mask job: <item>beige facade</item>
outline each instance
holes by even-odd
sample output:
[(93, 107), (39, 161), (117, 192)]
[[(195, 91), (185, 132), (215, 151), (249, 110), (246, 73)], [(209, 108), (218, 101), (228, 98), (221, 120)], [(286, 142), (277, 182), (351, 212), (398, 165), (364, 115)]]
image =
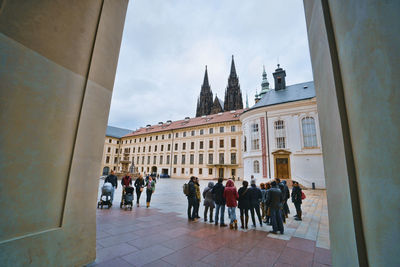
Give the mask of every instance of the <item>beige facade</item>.
[[(243, 177), (242, 148), (242, 132), (241, 123), (238, 116), (243, 110), (233, 111), (195, 118), (187, 118), (182, 121), (169, 122), (139, 129), (131, 134), (121, 138), (120, 146), (113, 140), (109, 143), (110, 138), (106, 137), (103, 159), (103, 167), (109, 154), (110, 160), (110, 169), (114, 167), (114, 160), (118, 158), (117, 172), (129, 171), (133, 163), (136, 171), (144, 175), (150, 173), (168, 175), (175, 178), (186, 178), (192, 175), (197, 176), (201, 179), (212, 179), (220, 177), (226, 178), (237, 177)], [(107, 154), (108, 148), (112, 149), (111, 153)], [(118, 157), (114, 155), (118, 148)]]
[(120, 145), (121, 139), (116, 137), (106, 136), (105, 138), (105, 142), (103, 150), (102, 164), (101, 171), (101, 175), (105, 175), (109, 173), (109, 171), (113, 170), (115, 171), (119, 171), (118, 167), (119, 163), (119, 155)]

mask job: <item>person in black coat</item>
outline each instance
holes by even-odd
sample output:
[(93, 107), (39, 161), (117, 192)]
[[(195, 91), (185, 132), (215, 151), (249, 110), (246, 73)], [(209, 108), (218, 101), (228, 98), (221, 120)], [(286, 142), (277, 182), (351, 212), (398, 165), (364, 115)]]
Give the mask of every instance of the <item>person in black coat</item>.
[(250, 201), (250, 195), (247, 181), (243, 181), (242, 184), (243, 185), (238, 191), (239, 198), (238, 201), (238, 207), (240, 210), (241, 229), (248, 229), (249, 214), (249, 210), (251, 206)]
[(255, 179), (251, 180), (251, 187), (249, 188), (250, 200), (251, 207), (250, 208), (251, 218), (252, 216), (253, 227), (256, 227), (255, 217), (255, 213), (256, 213), (260, 223), (261, 228), (262, 226), (262, 218), (260, 212), (260, 204), (262, 197), (261, 189), (257, 188), (255, 180), (253, 180)]
[(279, 189), (277, 184), (276, 181), (272, 181), (274, 182), (271, 182), (271, 187), (268, 191), (267, 196), (267, 205), (269, 206), (270, 210), (271, 219), (273, 230), (269, 232), (276, 234), (279, 230), (280, 231), (282, 235), (284, 233), (284, 229), (282, 220), (282, 216), (281, 212), (283, 197), (281, 190)]
[(137, 207), (139, 207), (139, 200), (144, 187), (144, 180), (142, 175), (140, 175), (135, 181), (134, 185), (137, 197)]
[(112, 189), (111, 196), (111, 203), (113, 202), (114, 192), (116, 188), (117, 190), (118, 183), (118, 179), (116, 175), (115, 176), (113, 169), (111, 172), (106, 178), (104, 183), (111, 183), (112, 185), (113, 191)]
[(188, 202), (188, 208), (187, 212), (188, 216), (188, 220), (194, 221), (196, 218), (196, 196), (195, 181), (196, 177), (192, 176), (188, 184), (188, 192), (187, 196)]
[(302, 212), (301, 208), (302, 200), (302, 190), (299, 185), (298, 182), (294, 181), (293, 182), (293, 187), (291, 195), (292, 199), (293, 204), (294, 203), (296, 210), (295, 220), (301, 221), (302, 219)]
[(215, 225), (218, 225), (219, 217), (219, 213), (221, 210), (220, 223), (220, 227), (224, 227), (228, 226), (224, 223), (224, 218), (225, 206), (226, 202), (223, 195), (225, 188), (225, 186), (221, 183), (223, 182), (223, 178), (218, 178), (218, 183), (213, 187), (212, 192), (215, 202), (216, 206), (215, 221)]

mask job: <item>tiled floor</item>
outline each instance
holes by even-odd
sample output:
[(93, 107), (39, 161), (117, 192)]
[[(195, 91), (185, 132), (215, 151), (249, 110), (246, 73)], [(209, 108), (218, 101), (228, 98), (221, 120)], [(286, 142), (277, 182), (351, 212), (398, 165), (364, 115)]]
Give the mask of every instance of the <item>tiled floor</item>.
[[(299, 222), (292, 219), (292, 213), (285, 226), (285, 235), (275, 235), (268, 233), (270, 226), (259, 227), (249, 230), (232, 230), (205, 223), (201, 219), (197, 222), (188, 222), (186, 218), (186, 209), (187, 201), (182, 192), (182, 186), (185, 181), (172, 179), (162, 179), (157, 183), (150, 209), (145, 209), (145, 193), (141, 198), (141, 208), (134, 207), (132, 211), (119, 210), (120, 190), (116, 190), (114, 205), (110, 210), (105, 209), (97, 211), (97, 260), (90, 266), (327, 266), (331, 265), (331, 260), (329, 246), (329, 230), (325, 191), (305, 191), (307, 197), (303, 205), (304, 220)], [(208, 182), (202, 180), (201, 186), (202, 190)], [(199, 214), (203, 218), (203, 206)], [(290, 208), (293, 214), (294, 208), (290, 203)], [(229, 221), (225, 212), (225, 222)], [(241, 185), (237, 182), (237, 188)]]

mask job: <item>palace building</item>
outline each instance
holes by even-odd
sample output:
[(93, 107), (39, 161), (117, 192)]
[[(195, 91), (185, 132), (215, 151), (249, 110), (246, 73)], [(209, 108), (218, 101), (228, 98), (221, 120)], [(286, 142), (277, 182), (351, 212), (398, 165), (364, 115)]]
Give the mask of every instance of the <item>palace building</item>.
[(244, 111), (240, 117), (243, 133), (243, 152), (244, 178), (249, 179), (253, 174), (255, 178), (279, 178), (296, 180), (306, 187), (312, 187), (313, 183), (318, 188), (325, 188), (325, 179), (323, 165), (322, 151), (315, 90), (313, 81), (287, 86), (285, 80), (286, 72), (279, 65), (273, 74), (276, 89), (270, 89), (265, 70), (263, 70), (262, 91), (255, 96), (256, 105)]
[[(134, 171), (142, 174), (151, 173), (165, 175), (169, 175), (175, 178), (186, 178), (192, 175), (197, 176), (201, 179), (212, 179), (220, 177), (228, 178), (235, 177), (243, 177), (243, 169), (241, 148), (242, 140), (241, 124), (239, 117), (243, 110), (234, 110), (226, 112), (193, 118), (187, 117), (183, 120), (161, 122), (156, 125), (148, 125), (123, 136), (119, 140), (118, 152), (117, 156), (112, 159), (119, 163), (117, 170), (119, 172)], [(103, 158), (103, 173), (108, 166), (104, 165), (107, 158)]]
[(107, 126), (104, 146), (103, 151), (101, 173), (103, 175), (107, 175), (112, 170), (119, 171), (121, 146), (121, 138), (127, 134), (131, 133), (132, 130), (115, 127), (111, 126)]

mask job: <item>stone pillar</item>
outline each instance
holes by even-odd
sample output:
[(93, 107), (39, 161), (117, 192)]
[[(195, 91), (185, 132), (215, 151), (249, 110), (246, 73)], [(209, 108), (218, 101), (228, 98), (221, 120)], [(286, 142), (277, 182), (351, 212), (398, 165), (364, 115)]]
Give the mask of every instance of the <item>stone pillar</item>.
[(98, 183), (104, 139), (128, 0), (76, 0), (64, 1), (42, 0), (31, 1), (15, 0), (2, 0), (0, 4), (0, 169), (1, 176), (0, 197), (1, 208), (0, 233), (0, 266), (80, 266), (96, 260), (96, 206)]
[(398, 243), (400, 236), (398, 225), (400, 218), (400, 163), (400, 88), (400, 36), (398, 32), (400, 25), (400, 1), (355, 0), (351, 1), (339, 0), (304, 0), (307, 28), (318, 103), (319, 120), (322, 138), (328, 201), (331, 247), (334, 266), (400, 266), (400, 247)]

